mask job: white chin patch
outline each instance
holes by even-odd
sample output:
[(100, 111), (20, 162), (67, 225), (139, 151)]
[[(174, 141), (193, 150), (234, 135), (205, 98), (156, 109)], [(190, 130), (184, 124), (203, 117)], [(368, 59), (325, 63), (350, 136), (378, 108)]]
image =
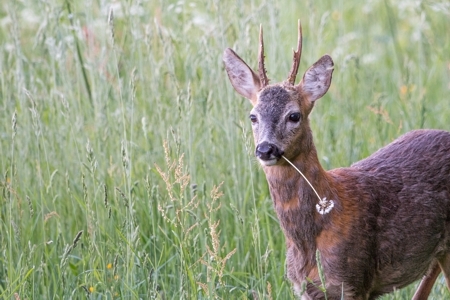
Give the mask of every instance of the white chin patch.
[(259, 159), (260, 163), (264, 166), (272, 166), (276, 164), (278, 160), (275, 157), (274, 159), (268, 160), (263, 160)]

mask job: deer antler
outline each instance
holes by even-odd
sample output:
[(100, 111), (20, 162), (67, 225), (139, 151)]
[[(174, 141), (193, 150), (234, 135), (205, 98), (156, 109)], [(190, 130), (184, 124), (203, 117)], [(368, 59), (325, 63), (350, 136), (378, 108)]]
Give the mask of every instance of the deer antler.
[(258, 61), (259, 71), (259, 75), (261, 86), (261, 88), (263, 88), (269, 84), (269, 80), (267, 76), (264, 64), (264, 49), (263, 36), (263, 32), (262, 25), (260, 25), (259, 44), (259, 55)]
[(293, 51), (293, 62), (291, 70), (287, 80), (290, 85), (294, 85), (300, 62), (302, 49), (302, 29), (300, 20), (298, 20), (298, 40), (297, 51)]

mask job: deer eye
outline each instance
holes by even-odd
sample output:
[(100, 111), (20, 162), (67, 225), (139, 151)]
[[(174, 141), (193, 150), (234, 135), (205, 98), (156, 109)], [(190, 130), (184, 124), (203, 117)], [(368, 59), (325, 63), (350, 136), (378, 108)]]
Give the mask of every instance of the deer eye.
[(300, 119), (300, 115), (301, 117), (300, 113), (293, 113), (289, 115), (289, 121), (294, 122), (298, 122)]
[(254, 123), (258, 122), (257, 121), (257, 117), (255, 115), (251, 114), (249, 117), (251, 122)]

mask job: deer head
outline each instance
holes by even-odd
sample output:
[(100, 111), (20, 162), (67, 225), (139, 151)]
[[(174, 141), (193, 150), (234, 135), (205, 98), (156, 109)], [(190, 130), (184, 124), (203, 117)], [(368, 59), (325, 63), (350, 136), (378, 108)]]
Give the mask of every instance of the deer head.
[(264, 49), (262, 27), (260, 28), (259, 63), (259, 70), (257, 75), (232, 49), (228, 48), (224, 51), (223, 60), (231, 83), (236, 91), (241, 95), (250, 100), (253, 106), (250, 115), (256, 148), (255, 154), (262, 165), (269, 166), (281, 163), (280, 159), (283, 155), (290, 160), (294, 160), (303, 152), (307, 151), (312, 143), (311, 133), (309, 127), (308, 116), (312, 109), (315, 101), (323, 96), (327, 91), (331, 83), (333, 68), (333, 62), (330, 56), (324, 55), (306, 71), (301, 82), (295, 85), (295, 80), (300, 62), (302, 46), (302, 28), (299, 20), (298, 25), (298, 41), (297, 50), (294, 51), (292, 68), (287, 79), (281, 83), (269, 84), (264, 64)]

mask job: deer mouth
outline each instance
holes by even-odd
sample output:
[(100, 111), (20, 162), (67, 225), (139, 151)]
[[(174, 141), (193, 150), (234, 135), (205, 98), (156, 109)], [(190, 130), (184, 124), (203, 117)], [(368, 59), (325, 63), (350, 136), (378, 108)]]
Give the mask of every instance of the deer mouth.
[(262, 164), (260, 165), (267, 166), (271, 166), (276, 165), (279, 159), (275, 158), (273, 159), (267, 160), (259, 159), (259, 162)]
[(267, 166), (271, 166), (277, 164), (278, 160), (280, 160), (284, 152), (277, 147), (276, 145), (266, 142), (262, 142), (256, 147), (255, 154), (256, 156), (259, 160), (262, 165)]

